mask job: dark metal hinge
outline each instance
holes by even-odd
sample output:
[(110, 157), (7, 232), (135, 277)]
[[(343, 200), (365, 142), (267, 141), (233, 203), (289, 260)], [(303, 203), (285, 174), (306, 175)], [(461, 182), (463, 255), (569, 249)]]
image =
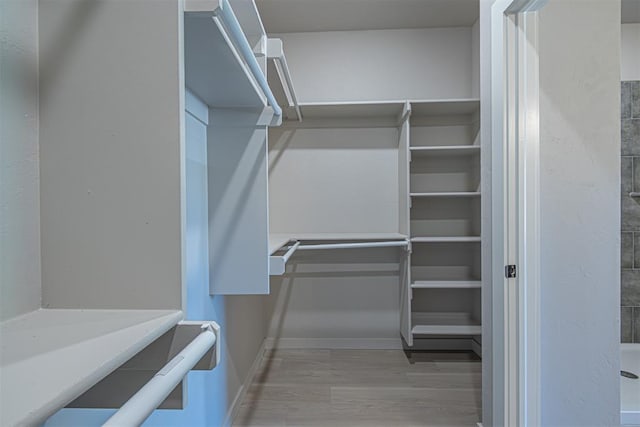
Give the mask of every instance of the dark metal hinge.
[(505, 266), (505, 277), (508, 278), (516, 278), (517, 276), (517, 269), (516, 265), (509, 265)]

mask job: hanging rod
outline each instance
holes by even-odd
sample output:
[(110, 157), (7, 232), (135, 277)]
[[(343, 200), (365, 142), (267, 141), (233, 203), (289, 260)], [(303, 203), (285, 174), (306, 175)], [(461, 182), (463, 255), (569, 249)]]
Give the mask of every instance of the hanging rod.
[(214, 11), (214, 21), (219, 28), (221, 25), (221, 21), (231, 34), (232, 38), (235, 42), (254, 77), (264, 93), (276, 116), (282, 116), (282, 109), (278, 104), (270, 88), (263, 72), (255, 57), (254, 53), (228, 1), (229, 0), (218, 0), (218, 6)]
[(148, 382), (133, 396), (111, 417), (102, 425), (109, 427), (132, 427), (141, 425), (182, 380), (185, 376), (216, 343), (216, 336), (213, 325), (209, 323), (202, 326), (203, 330), (198, 336), (173, 358)]
[(267, 41), (267, 58), (274, 60), (274, 64), (279, 77), (283, 85), (284, 91), (288, 99), (289, 106), (294, 106), (299, 123), (302, 122), (302, 115), (293, 84), (281, 39), (269, 38)]
[(287, 252), (283, 255), (283, 262), (286, 264), (295, 251), (300, 247), (300, 242), (296, 242), (295, 244), (290, 247), (289, 248)]
[[(403, 241), (387, 241), (369, 242), (347, 243), (324, 244), (302, 245), (297, 246), (297, 250), (308, 250), (331, 249), (342, 249), (365, 248), (395, 247), (409, 247), (409, 242), (405, 240)], [(293, 248), (296, 245), (289, 247), (289, 249)]]

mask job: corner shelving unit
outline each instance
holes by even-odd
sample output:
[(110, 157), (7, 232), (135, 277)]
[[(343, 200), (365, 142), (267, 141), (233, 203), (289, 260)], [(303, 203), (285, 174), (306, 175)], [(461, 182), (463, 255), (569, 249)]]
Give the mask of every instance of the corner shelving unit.
[[(405, 307), (401, 320), (403, 336), (409, 346), (438, 347), (479, 349), (481, 332), (480, 315), (480, 244), (481, 240), (480, 219), (480, 198), (479, 99), (462, 100), (411, 102), (411, 116), (407, 125), (406, 144), (408, 155), (409, 195), (410, 199), (409, 232), (412, 249), (408, 262), (409, 266)], [(439, 340), (445, 344), (433, 344)]]

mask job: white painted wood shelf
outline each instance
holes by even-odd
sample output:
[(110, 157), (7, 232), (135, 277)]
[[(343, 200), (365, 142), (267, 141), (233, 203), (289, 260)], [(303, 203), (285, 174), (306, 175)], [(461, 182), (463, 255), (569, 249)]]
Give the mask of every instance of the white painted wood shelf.
[[(184, 35), (185, 57), (185, 78), (189, 89), (212, 108), (264, 108), (267, 104), (266, 98), (234, 44), (228, 36), (220, 30), (212, 18), (213, 11), (210, 7), (216, 2), (205, 2), (190, 0), (185, 3)], [(215, 82), (224, 82), (224, 84), (215, 84)]]
[(480, 192), (413, 192), (409, 194), (413, 198), (429, 198), (438, 197), (457, 198), (461, 198), (478, 197), (482, 196)]
[(177, 324), (183, 317), (182, 311), (170, 310), (97, 310), (41, 309), (0, 323), (1, 348), (0, 405), (2, 409), (0, 416), (0, 425), (39, 425), (60, 408), (65, 406)]
[(459, 156), (480, 155), (480, 146), (474, 145), (460, 145), (458, 146), (414, 146), (410, 147), (411, 156), (416, 158), (430, 156), (434, 157), (453, 156)]
[(414, 280), (411, 284), (412, 289), (476, 289), (481, 288), (481, 281), (477, 280), (461, 280), (457, 281), (451, 280)]
[(414, 312), (412, 315), (412, 322), (413, 326), (412, 331), (412, 335), (462, 335), (469, 336), (481, 334), (481, 325), (473, 319), (469, 313), (450, 312), (444, 313), (440, 313), (432, 312), (428, 313), (424, 312)]
[(301, 103), (300, 107), (305, 119), (333, 119), (337, 118), (344, 119), (374, 119), (378, 118), (397, 119), (401, 115), (405, 102), (403, 101), (382, 101), (380, 102), (360, 102), (338, 103)]
[(411, 237), (411, 242), (418, 243), (456, 243), (477, 242), (481, 242), (481, 237), (477, 236), (442, 236), (434, 237), (430, 236), (428, 237)]
[(305, 233), (290, 232), (292, 233), (271, 233), (269, 238), (270, 248), (278, 246), (277, 249), (281, 248), (285, 244), (290, 241), (337, 241), (380, 240), (399, 240), (408, 239), (407, 235), (399, 233), (388, 233), (384, 232), (380, 233)]
[(481, 217), (480, 166), (481, 148), (479, 126), (480, 103), (478, 99), (450, 99), (444, 100), (410, 101), (409, 132), (402, 144), (408, 158), (409, 206), (408, 218), (410, 239), (412, 250), (408, 257), (409, 279), (403, 283), (402, 303), (401, 326), (402, 333), (409, 347), (416, 341), (427, 337), (420, 345), (447, 345), (473, 346), (468, 341), (476, 335), (482, 335), (479, 321), (481, 279)]
[(467, 115), (478, 112), (480, 107), (480, 100), (476, 98), (471, 98), (467, 99), (454, 99), (432, 100), (419, 100), (411, 101), (412, 116), (434, 116)]

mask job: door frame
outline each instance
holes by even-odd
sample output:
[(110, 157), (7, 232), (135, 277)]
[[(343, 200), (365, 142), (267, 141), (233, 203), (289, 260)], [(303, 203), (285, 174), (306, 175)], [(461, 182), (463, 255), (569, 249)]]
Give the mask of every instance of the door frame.
[[(490, 109), (491, 185), (491, 281), (490, 292), (491, 312), (490, 327), (492, 353), (491, 368), (491, 405), (485, 407), (491, 410), (490, 425), (539, 426), (541, 417), (540, 377), (540, 304), (539, 125), (538, 30), (538, 11), (546, 4), (546, 0), (493, 0), (490, 11), (491, 66), (490, 81)], [(516, 265), (516, 278), (506, 278), (506, 265)]]

